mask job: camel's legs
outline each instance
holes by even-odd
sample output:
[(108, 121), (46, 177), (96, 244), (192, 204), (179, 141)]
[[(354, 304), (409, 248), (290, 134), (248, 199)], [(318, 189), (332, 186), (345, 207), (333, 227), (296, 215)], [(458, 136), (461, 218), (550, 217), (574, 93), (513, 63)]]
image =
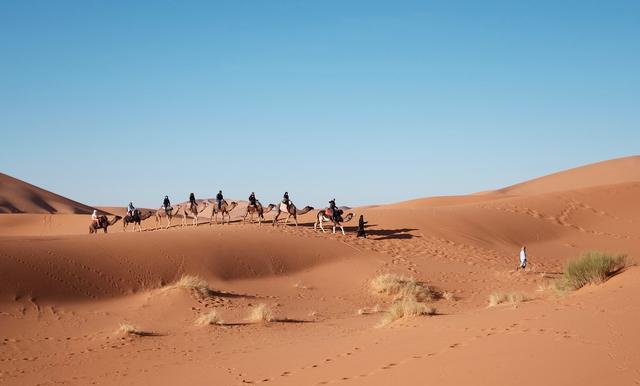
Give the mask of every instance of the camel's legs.
[(344, 229), (342, 225), (340, 225), (341, 231), (342, 229), (342, 234), (345, 235), (345, 233)]
[(319, 220), (319, 224), (322, 231), (324, 233), (326, 232), (323, 226), (323, 217), (321, 216)]

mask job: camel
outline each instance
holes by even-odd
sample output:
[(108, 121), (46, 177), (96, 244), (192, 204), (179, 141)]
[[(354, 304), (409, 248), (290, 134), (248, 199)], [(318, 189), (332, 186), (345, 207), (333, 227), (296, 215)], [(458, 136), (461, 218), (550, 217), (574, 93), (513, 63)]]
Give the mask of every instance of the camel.
[(171, 207), (167, 210), (166, 211), (164, 207), (159, 208), (155, 213), (156, 225), (156, 230), (159, 226), (160, 220), (163, 216), (167, 218), (167, 226), (164, 228), (167, 229), (170, 227), (173, 216), (179, 214), (180, 209), (180, 205), (176, 205), (175, 207)]
[(298, 210), (295, 205), (291, 202), (288, 207), (285, 203), (280, 203), (276, 208), (276, 214), (273, 220), (273, 227), (278, 223), (278, 219), (281, 213), (284, 212), (288, 213), (288, 216), (284, 223), (286, 225), (291, 217), (293, 217), (296, 226), (298, 227), (297, 216), (305, 214), (314, 209), (314, 208), (310, 206), (306, 206), (302, 209)]
[(149, 218), (155, 214), (151, 211), (147, 211), (143, 214), (139, 209), (135, 209), (133, 215), (125, 215), (123, 218), (123, 229), (126, 233), (127, 226), (129, 223), (133, 223), (133, 230), (136, 231), (136, 226), (138, 227), (138, 231), (142, 231), (141, 222)]
[(183, 209), (183, 214), (184, 216), (182, 222), (182, 226), (187, 225), (187, 217), (192, 216), (193, 218), (193, 226), (198, 226), (198, 214), (203, 212), (209, 204), (209, 202), (205, 200), (202, 201), (202, 207), (200, 204), (187, 206)]
[(98, 216), (98, 221), (97, 225), (94, 221), (91, 221), (91, 223), (89, 227), (89, 232), (90, 234), (97, 233), (98, 229), (103, 229), (105, 234), (106, 232), (107, 234), (107, 228), (112, 225), (113, 225), (119, 220), (123, 217), (119, 216), (115, 216), (112, 220), (108, 220), (107, 216), (105, 215), (102, 215)]
[(260, 226), (263, 219), (264, 221), (264, 214), (268, 213), (277, 206), (273, 204), (269, 204), (266, 210), (259, 201), (256, 201), (256, 206), (248, 205), (246, 213), (243, 218), (243, 222), (246, 222), (247, 215), (250, 215), (250, 223), (253, 223), (253, 216), (255, 212), (258, 216), (258, 222)]
[(211, 216), (210, 221), (211, 226), (215, 215), (216, 224), (219, 224), (217, 219), (218, 213), (222, 213), (222, 224), (224, 224), (225, 213), (228, 217), (228, 224), (230, 224), (230, 212), (239, 204), (236, 202), (232, 202), (229, 205), (226, 200), (223, 200), (220, 209), (215, 201), (211, 203), (213, 207)]
[(341, 229), (343, 235), (345, 235), (344, 229), (341, 222), (348, 222), (354, 217), (353, 213), (349, 213), (343, 218), (342, 216), (344, 211), (340, 209), (336, 209), (338, 212), (338, 216), (331, 216), (330, 208), (326, 208), (318, 212), (316, 217), (316, 221), (314, 224), (314, 230), (316, 230), (318, 225), (324, 234), (325, 230), (323, 226), (323, 221), (329, 222), (333, 222), (333, 234), (337, 233), (336, 232), (336, 228), (338, 225)]

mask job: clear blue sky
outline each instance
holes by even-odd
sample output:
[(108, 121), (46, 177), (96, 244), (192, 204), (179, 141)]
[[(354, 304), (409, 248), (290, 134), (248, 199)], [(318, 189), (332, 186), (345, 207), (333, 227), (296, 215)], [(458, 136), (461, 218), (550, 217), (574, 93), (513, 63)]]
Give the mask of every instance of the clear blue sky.
[(278, 200), (287, 189), (295, 203), (321, 205), (335, 196), (339, 204), (352, 205), (389, 202), (432, 195), (461, 194), (494, 188), (585, 163), (640, 153), (640, 1), (467, 1), (361, 1), (137, 1), (14, 1), (0, 1), (0, 171), (89, 204), (158, 206), (166, 193), (175, 201), (186, 200), (189, 192), (210, 198), (221, 188), (227, 197), (244, 198), (254, 189), (263, 202)]

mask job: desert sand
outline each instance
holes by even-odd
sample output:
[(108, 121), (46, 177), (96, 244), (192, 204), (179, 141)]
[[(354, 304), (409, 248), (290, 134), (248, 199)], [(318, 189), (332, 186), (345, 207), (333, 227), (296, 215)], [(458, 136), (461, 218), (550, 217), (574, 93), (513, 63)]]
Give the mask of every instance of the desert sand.
[[(297, 218), (301, 226), (241, 223), (246, 201), (233, 211), (231, 225), (209, 225), (210, 210), (201, 215), (198, 227), (182, 227), (178, 216), (169, 229), (155, 229), (155, 218), (143, 220), (143, 232), (124, 232), (121, 221), (109, 228), (108, 233), (88, 234), (90, 207), (0, 174), (0, 227), (0, 385), (147, 385), (391, 385), (640, 385), (640, 269), (632, 265), (604, 283), (561, 295), (549, 287), (567, 261), (590, 249), (627, 254), (632, 263), (640, 252), (640, 155), (588, 165), (493, 191), (461, 196), (423, 198), (395, 204), (350, 209), (356, 218), (346, 224), (347, 236), (312, 230), (316, 210)], [(443, 296), (428, 301), (436, 315), (404, 318), (380, 325), (392, 299), (372, 293), (368, 283), (383, 273), (395, 273), (421, 280)], [(524, 301), (488, 307), (488, 297), (495, 292), (523, 294)], [(194, 275), (207, 282), (208, 289), (192, 290), (173, 285), (185, 275)], [(253, 308), (262, 303), (274, 313), (269, 323), (247, 319)], [(520, 246), (527, 245), (530, 264), (525, 271), (516, 271)], [(368, 222), (368, 239), (355, 238), (357, 217), (362, 214)], [(222, 323), (204, 326), (195, 321), (215, 310)], [(110, 215), (123, 215), (123, 208), (99, 208)], [(136, 328), (134, 333), (119, 331), (122, 323)]]

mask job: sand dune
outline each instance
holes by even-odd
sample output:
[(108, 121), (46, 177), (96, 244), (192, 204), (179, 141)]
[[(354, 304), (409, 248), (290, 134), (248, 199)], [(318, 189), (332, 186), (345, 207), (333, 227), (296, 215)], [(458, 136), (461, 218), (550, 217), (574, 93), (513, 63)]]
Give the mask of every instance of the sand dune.
[[(0, 215), (0, 370), (1, 384), (162, 384), (387, 385), (391, 384), (566, 385), (634, 384), (640, 380), (638, 340), (640, 269), (631, 267), (601, 285), (587, 287), (562, 297), (548, 287), (561, 273), (564, 263), (587, 249), (628, 254), (634, 260), (640, 253), (640, 157), (631, 157), (578, 168), (487, 193), (465, 196), (429, 198), (388, 205), (353, 208), (355, 215), (363, 214), (369, 223), (367, 240), (354, 237), (355, 221), (346, 225), (348, 236), (313, 231), (314, 211), (299, 218), (300, 227), (242, 224), (243, 206), (234, 210), (232, 225), (209, 225), (206, 211), (199, 227), (153, 230), (155, 219), (145, 220), (143, 233), (123, 233), (119, 223), (106, 234), (86, 235), (88, 215), (54, 214), (43, 232), (42, 214)], [(438, 311), (436, 315), (402, 319), (380, 328), (381, 312), (390, 306), (391, 299), (371, 293), (368, 280), (387, 271), (415, 277), (447, 297), (428, 301)], [(487, 308), (489, 293), (521, 292), (528, 301)], [(248, 312), (261, 303), (272, 310), (275, 321), (266, 325), (247, 321)], [(185, 274), (198, 276), (207, 282), (207, 291), (176, 288), (172, 285)], [(529, 248), (529, 270), (515, 272), (518, 250), (523, 244)], [(195, 321), (213, 310), (223, 321), (222, 325), (202, 326)], [(116, 330), (125, 322), (136, 327), (141, 335), (124, 335)], [(102, 208), (117, 213), (118, 208)]]
[(7, 175), (0, 173), (0, 213), (61, 214), (91, 214), (94, 208), (69, 199), (30, 184)]
[(525, 195), (547, 193), (593, 187), (610, 185), (640, 181), (640, 155), (616, 159), (600, 162), (564, 171), (532, 180), (504, 188), (496, 192), (506, 194)]

